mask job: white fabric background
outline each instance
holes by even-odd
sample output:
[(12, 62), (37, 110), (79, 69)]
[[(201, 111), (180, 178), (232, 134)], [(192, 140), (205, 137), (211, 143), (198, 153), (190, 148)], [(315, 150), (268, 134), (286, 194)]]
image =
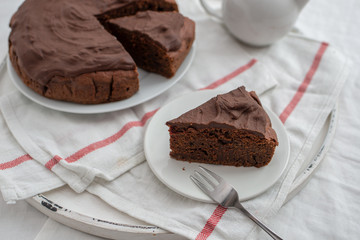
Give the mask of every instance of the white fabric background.
[[(358, 173), (360, 169), (358, 157), (360, 152), (358, 145), (360, 141), (360, 132), (359, 128), (360, 109), (357, 104), (360, 99), (358, 92), (360, 85), (359, 81), (360, 69), (354, 68), (341, 95), (339, 102), (339, 123), (333, 144), (322, 165), (307, 186), (292, 200), (283, 207), (272, 223), (283, 235), (284, 239), (358, 239), (360, 235), (359, 225), (360, 219), (359, 181), (360, 177)], [(304, 10), (297, 23), (297, 28), (307, 36), (328, 42), (340, 49), (353, 60), (355, 67), (360, 63), (359, 51), (360, 47), (358, 27), (360, 23), (360, 3), (355, 0), (350, 1), (333, 3), (324, 0), (311, 1)], [(0, 205), (0, 230), (2, 234), (2, 239), (62, 239), (66, 238), (79, 239), (98, 239), (70, 229), (54, 222), (50, 221), (43, 225), (47, 218), (23, 202), (14, 206), (6, 206), (1, 200)], [(9, 1), (0, 8), (1, 23), (1, 36), (4, 36), (4, 27), (8, 22), (7, 18), (14, 10), (15, 1)], [(2, 86), (0, 81), (0, 92)], [(39, 232), (41, 226), (43, 226), (42, 230)]]

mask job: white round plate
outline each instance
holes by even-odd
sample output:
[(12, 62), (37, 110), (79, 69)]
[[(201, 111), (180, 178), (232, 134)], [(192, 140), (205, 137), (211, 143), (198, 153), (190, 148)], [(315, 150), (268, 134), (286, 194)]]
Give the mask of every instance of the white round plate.
[(138, 68), (140, 84), (139, 91), (131, 97), (127, 99), (115, 102), (101, 104), (87, 105), (54, 100), (41, 96), (25, 85), (21, 79), (19, 78), (10, 61), (9, 56), (7, 59), (8, 72), (12, 81), (18, 90), (24, 95), (33, 101), (39, 104), (52, 109), (65, 112), (84, 114), (88, 114), (110, 112), (124, 109), (132, 107), (145, 102), (159, 95), (171, 87), (182, 78), (189, 68), (194, 58), (195, 52), (195, 44), (193, 44), (192, 48), (182, 64), (174, 76), (169, 79), (156, 74), (147, 72)]
[[(171, 189), (180, 194), (195, 200), (206, 202), (214, 202), (193, 184), (189, 177), (199, 165), (199, 163), (190, 163), (182, 161), (178, 161), (170, 158), (169, 153), (170, 152), (168, 127), (165, 125), (166, 121), (170, 120), (179, 116), (183, 113), (205, 102), (211, 98), (222, 92), (214, 90), (208, 91), (200, 91), (185, 95), (173, 101), (160, 109), (154, 116), (148, 126), (146, 131), (144, 143), (144, 149), (146, 158), (150, 167), (156, 176), (166, 185)], [(289, 140), (285, 129), (282, 123), (274, 113), (265, 107), (264, 107), (270, 118), (278, 137), (279, 145), (276, 149), (272, 160), (267, 166), (259, 168), (251, 167), (241, 167), (225, 166), (206, 164), (200, 164), (221, 176), (238, 191), (240, 202), (254, 197), (262, 193), (268, 189), (278, 180), (285, 169), (288, 161), (290, 150)]]

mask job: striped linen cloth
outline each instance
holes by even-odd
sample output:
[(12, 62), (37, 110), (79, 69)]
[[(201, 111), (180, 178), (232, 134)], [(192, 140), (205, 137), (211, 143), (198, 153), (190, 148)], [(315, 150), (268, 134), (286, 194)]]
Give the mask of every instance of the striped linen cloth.
[[(284, 173), (274, 186), (256, 198), (244, 202), (245, 207), (276, 231), (276, 227), (267, 221), (276, 214), (285, 202), (296, 176), (310, 150), (326, 119), (336, 103), (337, 98), (348, 75), (350, 65), (346, 58), (327, 43), (314, 41), (296, 35), (291, 35), (269, 48), (255, 50), (259, 61), (263, 62), (277, 81), (277, 86), (273, 89), (264, 93), (260, 97), (264, 105), (269, 107), (277, 114), (284, 125), (289, 136), (291, 148), (289, 163)], [(257, 226), (235, 209), (227, 209), (215, 204), (206, 204), (185, 198), (167, 189), (152, 173), (146, 162), (145, 162), (110, 182), (97, 179), (87, 190), (91, 193), (96, 195), (115, 208), (137, 218), (191, 239), (259, 239), (259, 234), (263, 234)], [(257, 63), (224, 84), (214, 84), (217, 88), (226, 89), (232, 89), (234, 82), (242, 82), (248, 79), (247, 75), (254, 70)], [(217, 82), (223, 82), (220, 78)]]
[[(255, 226), (246, 218), (234, 210), (229, 210), (217, 205), (200, 203), (178, 195), (167, 188), (155, 178), (146, 162), (143, 151), (143, 140), (146, 124), (160, 107), (182, 94), (203, 89), (214, 89), (231, 90), (243, 84), (249, 90), (254, 90), (260, 95), (262, 102), (276, 113), (284, 124), (290, 138), (291, 152), (289, 163), (280, 180), (268, 191), (256, 198), (244, 203), (247, 208), (265, 221), (277, 213), (286, 199), (296, 175), (327, 117), (334, 106), (348, 73), (348, 63), (345, 57), (329, 44), (293, 35), (288, 36), (270, 47), (255, 49), (241, 45), (238, 41), (234, 40), (220, 24), (213, 21), (202, 11), (197, 2), (189, 0), (180, 2), (180, 9), (186, 15), (194, 19), (197, 25), (196, 46), (196, 54), (193, 64), (182, 80), (165, 93), (145, 103), (130, 109), (103, 114), (81, 115), (58, 112), (41, 106), (29, 100), (16, 91), (10, 92), (2, 89), (0, 103), (0, 142), (0, 189), (4, 200), (10, 203), (68, 184), (74, 191), (79, 192), (86, 190), (98, 196), (119, 210), (137, 218), (191, 239), (237, 239), (246, 237), (255, 238), (257, 234)], [(0, 76), (3, 84), (11, 89), (9, 77), (3, 68)]]

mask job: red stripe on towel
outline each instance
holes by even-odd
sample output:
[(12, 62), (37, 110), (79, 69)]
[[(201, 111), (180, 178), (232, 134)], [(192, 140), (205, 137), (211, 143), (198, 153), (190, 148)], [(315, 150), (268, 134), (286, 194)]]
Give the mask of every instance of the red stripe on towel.
[(54, 157), (45, 164), (46, 165), (44, 166), (50, 170), (61, 160), (63, 159), (57, 155), (54, 156)]
[(21, 156), (11, 161), (3, 163), (0, 164), (0, 170), (4, 170), (7, 169), (12, 168), (24, 162), (32, 159), (30, 155), (28, 154)]
[(280, 115), (279, 117), (282, 122), (285, 123), (287, 119), (300, 101), (312, 79), (317, 70), (323, 56), (329, 44), (324, 42), (323, 42), (320, 47), (314, 58), (313, 62), (303, 81), (299, 87), (293, 98)]
[(140, 121), (135, 121), (129, 122), (122, 127), (118, 132), (111, 136), (105, 139), (91, 144), (81, 149), (72, 155), (66, 158), (65, 160), (70, 163), (74, 162), (78, 160), (88, 154), (98, 149), (106, 146), (116, 141), (122, 137), (127, 131), (134, 127), (140, 127), (144, 126), (149, 119), (156, 113), (158, 109), (153, 110), (153, 111), (146, 113)]
[(223, 207), (220, 205), (218, 205), (211, 216), (207, 221), (204, 227), (201, 232), (197, 235), (196, 240), (206, 240), (211, 234), (222, 217), (225, 212), (226, 212), (227, 208)]
[(225, 83), (252, 67), (257, 61), (256, 59), (252, 59), (245, 65), (240, 67), (234, 71), (222, 78), (212, 83), (206, 87), (199, 89), (200, 90), (213, 89)]

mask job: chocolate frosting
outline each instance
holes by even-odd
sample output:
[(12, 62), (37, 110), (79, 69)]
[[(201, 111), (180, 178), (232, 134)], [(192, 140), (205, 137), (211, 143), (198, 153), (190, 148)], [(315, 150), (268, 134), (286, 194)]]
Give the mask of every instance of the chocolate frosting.
[(177, 118), (167, 122), (168, 126), (176, 125), (180, 126), (183, 124), (191, 124), (192, 127), (197, 128), (211, 127), (220, 128), (227, 128), (248, 130), (263, 137), (277, 141), (276, 133), (272, 128), (270, 119), (264, 110), (255, 92), (247, 92), (244, 86), (242, 86), (228, 93), (217, 96), (204, 103), (196, 108), (189, 111)]
[[(18, 64), (24, 73), (32, 79), (38, 81), (40, 85), (45, 85), (53, 76), (75, 77), (87, 72), (118, 70), (135, 70), (136, 66), (133, 60), (116, 38), (106, 31), (97, 18), (110, 11), (136, 4), (143, 5), (149, 4), (153, 1), (147, 0), (27, 0), (22, 4), (18, 10), (13, 16), (10, 23), (12, 31), (9, 37), (9, 41), (18, 58)], [(162, 3), (169, 4), (174, 3), (174, 0), (161, 0)]]
[(123, 28), (129, 31), (137, 31), (141, 33), (146, 35), (158, 43), (160, 47), (167, 51), (174, 51), (178, 50), (181, 46), (181, 38), (180, 34), (182, 29), (184, 25), (184, 18), (180, 13), (167, 12), (161, 13), (153, 11), (145, 11), (143, 12), (139, 12), (133, 16), (129, 16), (115, 19), (111, 19), (109, 22), (116, 25), (120, 28)]
[(27, 0), (19, 9), (12, 19), (10, 25), (12, 29), (9, 39), (17, 54), (18, 58), (18, 63), (22, 70), (29, 76), (44, 85), (54, 76), (76, 76), (88, 72), (120, 69), (125, 70), (135, 69), (136, 65), (130, 56), (116, 39), (105, 31), (94, 15), (97, 13), (96, 5), (90, 1), (78, 0), (74, 1), (70, 0), (61, 1), (55, 0)]

